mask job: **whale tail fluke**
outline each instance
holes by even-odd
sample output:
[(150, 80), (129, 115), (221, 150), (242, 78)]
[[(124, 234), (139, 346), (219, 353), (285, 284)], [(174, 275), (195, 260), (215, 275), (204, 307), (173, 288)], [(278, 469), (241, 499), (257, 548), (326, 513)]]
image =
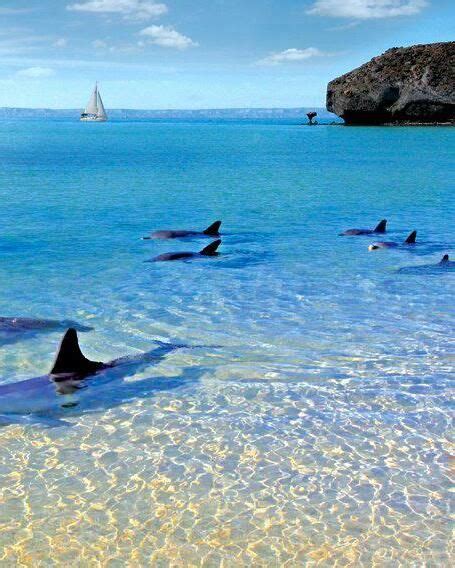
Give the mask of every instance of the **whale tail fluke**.
[(206, 229), (203, 232), (203, 234), (213, 236), (218, 236), (219, 234), (219, 230), (222, 222), (218, 220), (219, 221), (216, 221)]
[(219, 239), (215, 241), (214, 241), (200, 251), (200, 254), (204, 256), (215, 256), (217, 253), (218, 255), (217, 250), (220, 245), (222, 241)]
[(385, 233), (386, 231), (387, 220), (386, 219), (382, 219), (375, 228), (374, 231), (376, 233)]
[(405, 242), (405, 244), (415, 244), (416, 241), (417, 231), (412, 231), (406, 239)]
[(69, 328), (66, 332), (62, 340), (52, 368), (50, 372), (51, 375), (71, 375), (86, 376), (95, 372), (105, 367), (105, 363), (91, 361), (83, 355), (79, 346), (77, 333), (74, 328)]
[(449, 255), (447, 254), (445, 254), (442, 258), (439, 264), (444, 264), (449, 262)]

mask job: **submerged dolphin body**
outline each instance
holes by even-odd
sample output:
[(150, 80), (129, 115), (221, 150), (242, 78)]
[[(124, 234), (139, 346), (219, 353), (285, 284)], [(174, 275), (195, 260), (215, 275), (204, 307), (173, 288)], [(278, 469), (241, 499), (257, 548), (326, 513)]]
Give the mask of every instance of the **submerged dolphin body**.
[(403, 243), (391, 242), (376, 242), (368, 246), (368, 250), (371, 251), (382, 249), (392, 248), (396, 248), (402, 245), (412, 245), (416, 243), (417, 231), (412, 231)]
[(14, 343), (23, 339), (34, 337), (37, 333), (49, 333), (58, 330), (67, 329), (70, 327), (82, 332), (90, 331), (94, 328), (79, 324), (70, 320), (54, 320), (16, 317), (0, 317), (0, 345), (4, 345)]
[(352, 236), (365, 235), (378, 234), (382, 234), (386, 233), (387, 220), (383, 219), (378, 224), (374, 229), (350, 229), (343, 232), (338, 236)]
[(80, 331), (91, 331), (93, 328), (79, 324), (70, 320), (54, 320), (14, 317), (0, 317), (0, 332), (7, 332), (16, 333), (32, 331), (66, 329), (64, 328), (72, 327)]
[(399, 273), (410, 274), (439, 274), (446, 271), (451, 272), (455, 267), (455, 261), (451, 261), (448, 254), (445, 254), (438, 263), (429, 265), (422, 265), (403, 267), (398, 270)]
[(159, 362), (166, 355), (174, 350), (185, 346), (160, 343), (157, 349), (137, 356), (123, 357), (106, 363), (93, 361), (86, 358), (80, 349), (76, 330), (72, 328), (67, 330), (62, 340), (50, 373), (46, 375), (0, 386), (0, 424), (21, 423), (19, 424), (40, 423), (53, 426), (67, 424), (62, 418), (74, 414), (80, 414), (113, 407), (139, 397), (148, 395), (155, 390), (180, 386), (184, 380), (167, 379), (164, 386), (163, 380), (152, 378), (128, 383), (125, 379), (148, 367), (154, 362)]
[(219, 254), (217, 250), (221, 243), (221, 240), (216, 240), (211, 243), (200, 251), (198, 252), (179, 252), (165, 253), (158, 256), (151, 260), (154, 262), (171, 261), (178, 260), (185, 260), (193, 258), (208, 256), (216, 256)]
[(152, 235), (147, 237), (142, 238), (146, 240), (154, 238), (155, 239), (172, 239), (190, 237), (217, 237), (220, 235), (219, 230), (221, 225), (221, 221), (216, 221), (206, 229), (202, 231), (180, 230), (163, 230), (152, 233)]

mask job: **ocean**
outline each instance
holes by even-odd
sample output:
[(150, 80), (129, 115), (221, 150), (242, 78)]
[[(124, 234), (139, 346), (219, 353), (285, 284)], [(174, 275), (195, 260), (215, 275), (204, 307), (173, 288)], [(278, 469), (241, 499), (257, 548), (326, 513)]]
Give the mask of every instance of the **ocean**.
[[(445, 252), (454, 256), (454, 132), (453, 128), (304, 126), (288, 121), (146, 121), (93, 124), (62, 120), (0, 121), (0, 315), (73, 320), (94, 330), (79, 334), (82, 351), (91, 359), (103, 361), (156, 349), (165, 343), (175, 347), (129, 377), (100, 383), (90, 378), (64, 407), (65, 395), (56, 395), (47, 413), (0, 427), (0, 562), (2, 566), (173, 566), (235, 567), (244, 566), (441, 566), (451, 564), (449, 522), (454, 370), (454, 270), (435, 267)], [(63, 329), (0, 337), (0, 386), (49, 372)], [(203, 229), (217, 219), (223, 220), (220, 256), (183, 262), (149, 263), (154, 256), (168, 251), (198, 251), (209, 242), (205, 237), (179, 241), (140, 240), (156, 229)], [(401, 241), (416, 228), (417, 245), (369, 252), (368, 247), (378, 236), (340, 237), (339, 232), (354, 227), (373, 228), (382, 217), (388, 219), (387, 241)]]

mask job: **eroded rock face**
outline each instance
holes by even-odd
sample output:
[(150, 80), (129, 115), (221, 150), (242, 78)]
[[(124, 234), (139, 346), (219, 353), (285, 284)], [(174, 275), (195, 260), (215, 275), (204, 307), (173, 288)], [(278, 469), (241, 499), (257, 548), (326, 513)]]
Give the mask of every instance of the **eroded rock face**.
[(455, 42), (434, 43), (404, 48), (393, 48), (358, 68), (330, 82), (327, 89), (327, 109), (344, 119), (347, 124), (422, 123), (455, 123)]

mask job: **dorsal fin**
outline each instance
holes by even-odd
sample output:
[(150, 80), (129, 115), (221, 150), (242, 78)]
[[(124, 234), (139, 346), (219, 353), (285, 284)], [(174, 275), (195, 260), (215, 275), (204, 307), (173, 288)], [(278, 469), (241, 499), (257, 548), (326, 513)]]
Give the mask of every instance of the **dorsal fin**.
[(219, 239), (215, 241), (214, 241), (200, 251), (200, 254), (206, 256), (212, 256), (217, 254), (217, 252), (216, 252), (222, 241)]
[(387, 220), (386, 219), (382, 219), (375, 228), (374, 231), (376, 233), (385, 233), (386, 231)]
[(52, 368), (50, 372), (51, 375), (66, 374), (85, 376), (94, 373), (105, 366), (103, 363), (88, 360), (82, 353), (78, 342), (77, 331), (73, 328), (69, 328), (66, 332), (61, 342)]
[(219, 234), (219, 230), (221, 225), (221, 221), (217, 220), (219, 221), (216, 221), (206, 229), (203, 232), (204, 234), (209, 235), (216, 236)]
[(440, 264), (444, 264), (448, 262), (449, 262), (449, 255), (447, 254), (445, 254), (442, 258), (440, 262)]
[(405, 241), (405, 244), (414, 244), (416, 241), (417, 231), (414, 230), (414, 231), (409, 234)]

